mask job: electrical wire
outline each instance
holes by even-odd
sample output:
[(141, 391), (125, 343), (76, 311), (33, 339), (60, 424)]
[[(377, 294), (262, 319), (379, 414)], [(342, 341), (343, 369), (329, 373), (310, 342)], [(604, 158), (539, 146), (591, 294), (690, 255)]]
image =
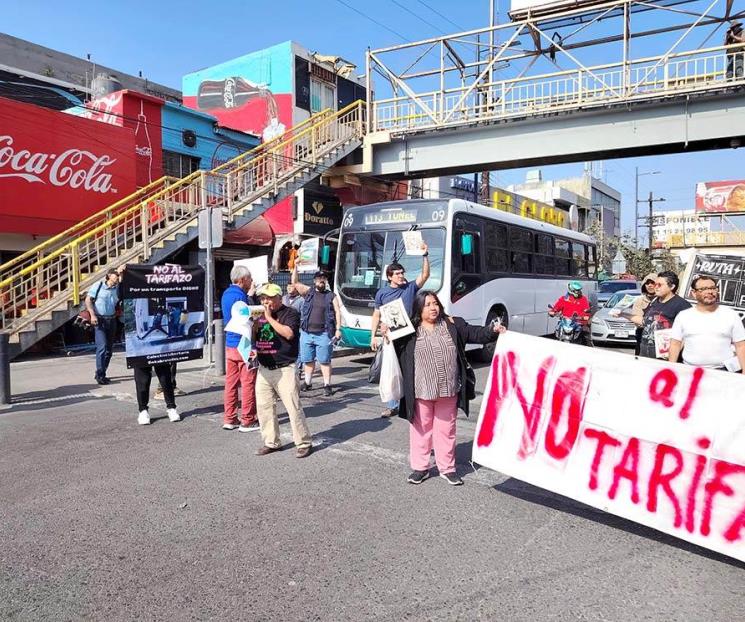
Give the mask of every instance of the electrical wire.
[(337, 2), (357, 13), (364, 18), (374, 23), (378, 26), (390, 32), (398, 37), (407, 43), (411, 43), (412, 41), (396, 31), (349, 4), (343, 0), (337, 0)]
[(461, 31), (467, 30), (452, 20), (435, 9), (430, 5), (422, 0), (417, 0), (418, 2), (430, 11), (434, 13), (457, 28)]
[(402, 4), (397, 0), (390, 0), (392, 3), (408, 13), (421, 21), (432, 28), (437, 32), (441, 34), (447, 34), (440, 28), (422, 17), (415, 12), (410, 9), (406, 6)]

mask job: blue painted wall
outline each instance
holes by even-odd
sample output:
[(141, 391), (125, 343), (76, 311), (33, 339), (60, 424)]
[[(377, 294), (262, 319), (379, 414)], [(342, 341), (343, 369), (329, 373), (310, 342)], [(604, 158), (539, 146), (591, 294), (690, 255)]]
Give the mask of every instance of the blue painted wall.
[[(200, 159), (199, 169), (210, 169), (258, 145), (260, 141), (258, 137), (225, 128), (219, 128), (215, 117), (171, 102), (166, 102), (162, 109), (162, 149), (192, 156)], [(189, 148), (182, 142), (182, 130), (191, 129), (196, 135), (196, 146)]]

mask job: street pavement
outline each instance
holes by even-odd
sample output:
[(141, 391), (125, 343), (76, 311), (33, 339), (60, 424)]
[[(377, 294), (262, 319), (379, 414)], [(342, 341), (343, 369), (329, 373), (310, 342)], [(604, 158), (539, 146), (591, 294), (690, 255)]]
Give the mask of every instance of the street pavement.
[[(111, 371), (113, 385), (93, 385), (93, 355), (28, 360), (12, 364), (14, 404), (0, 408), (0, 620), (593, 620), (742, 621), (745, 604), (745, 564), (468, 463), (478, 404), (474, 403), (471, 418), (458, 420), (458, 468), (466, 486), (452, 487), (436, 476), (419, 486), (407, 484), (408, 423), (381, 419), (376, 387), (366, 384), (367, 356), (351, 355), (334, 360), (336, 395), (325, 399), (319, 387), (303, 400), (317, 451), (304, 461), (294, 458), (286, 416), (281, 419), (287, 450), (263, 457), (254, 456), (260, 435), (221, 430), (222, 383), (201, 360), (179, 366), (178, 385), (189, 393), (177, 401), (185, 420), (170, 424), (162, 402), (152, 402), (152, 426), (138, 426), (131, 372), (125, 369), (123, 352), (116, 351)], [(483, 388), (488, 369), (477, 368), (478, 388)]]

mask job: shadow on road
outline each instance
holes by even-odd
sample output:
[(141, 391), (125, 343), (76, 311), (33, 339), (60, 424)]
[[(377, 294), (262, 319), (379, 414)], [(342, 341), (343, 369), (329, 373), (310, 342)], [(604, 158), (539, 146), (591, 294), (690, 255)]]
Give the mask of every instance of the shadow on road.
[(34, 391), (25, 393), (20, 397), (13, 397), (9, 411), (20, 411), (31, 412), (50, 408), (51, 405), (59, 405), (72, 402), (78, 403), (80, 402), (101, 399), (105, 398), (90, 392), (95, 388), (102, 388), (93, 383), (87, 383), (85, 384), (67, 385), (43, 391)]
[(511, 478), (493, 487), (498, 491), (519, 499), (608, 526), (691, 553), (741, 569), (745, 569), (745, 563), (739, 561), (664, 533), (626, 519), (597, 509), (574, 500), (531, 485), (520, 480)]

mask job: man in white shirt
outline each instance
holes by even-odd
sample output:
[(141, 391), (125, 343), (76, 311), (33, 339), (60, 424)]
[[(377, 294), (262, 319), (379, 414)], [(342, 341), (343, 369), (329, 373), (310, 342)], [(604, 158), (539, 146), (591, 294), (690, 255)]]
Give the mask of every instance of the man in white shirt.
[(690, 365), (715, 369), (725, 369), (745, 373), (745, 329), (737, 313), (730, 308), (719, 305), (717, 283), (712, 277), (700, 275), (693, 278), (691, 286), (692, 295), (697, 304), (689, 309), (680, 312), (675, 319), (671, 331), (669, 361), (677, 362), (683, 348), (683, 362)]

